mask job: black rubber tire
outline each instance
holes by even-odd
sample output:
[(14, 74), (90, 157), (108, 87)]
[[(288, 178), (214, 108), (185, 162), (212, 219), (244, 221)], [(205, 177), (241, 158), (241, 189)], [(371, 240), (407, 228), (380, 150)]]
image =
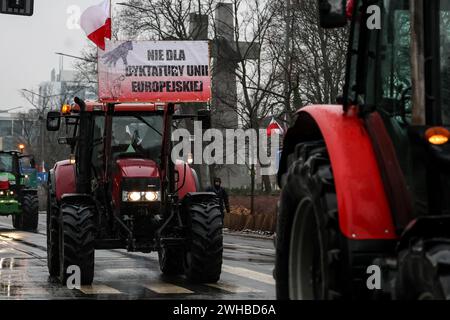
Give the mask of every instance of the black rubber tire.
[(59, 240), (59, 209), (57, 205), (51, 190), (49, 187), (48, 191), (47, 202), (47, 254), (47, 263), (50, 276), (55, 277), (59, 276)]
[(395, 291), (394, 298), (401, 300), (450, 300), (450, 243), (437, 243), (431, 240), (430, 242), (418, 240), (411, 248), (400, 253), (399, 260), (399, 271), (395, 283)]
[(223, 232), (222, 234), (223, 224), (222, 215), (219, 206), (215, 200), (211, 200), (210, 202), (196, 203), (192, 201), (187, 210), (188, 222), (191, 237), (186, 254), (185, 265), (185, 274), (188, 280), (195, 283), (216, 283), (220, 278), (222, 265), (223, 245)]
[(38, 196), (35, 194), (24, 194), (21, 205), (22, 213), (13, 215), (13, 227), (19, 230), (30, 231), (36, 231), (38, 227), (39, 211), (39, 205)]
[(184, 273), (184, 254), (183, 249), (179, 248), (161, 248), (158, 252), (159, 263), (161, 272), (166, 275), (179, 275)]
[(14, 229), (18, 230), (22, 230), (23, 226), (23, 221), (22, 217), (21, 217), (23, 213), (16, 213), (12, 215), (12, 224), (14, 228)]
[(96, 229), (94, 217), (94, 211), (93, 207), (83, 204), (76, 205), (62, 203), (60, 209), (60, 215), (61, 219), (60, 223), (59, 261), (59, 278), (62, 284), (65, 285), (68, 277), (67, 268), (72, 265), (79, 266), (81, 274), (81, 285), (88, 285), (92, 284), (94, 275), (95, 253), (95, 241)]
[[(276, 237), (276, 261), (274, 273), (276, 281), (276, 290), (277, 298), (282, 300), (298, 298), (290, 295), (290, 262), (293, 258), (290, 251), (291, 247), (293, 224), (298, 221), (300, 225), (306, 221), (314, 222), (312, 225), (316, 232), (307, 232), (308, 228), (304, 228), (304, 237), (309, 239), (310, 243), (317, 244), (316, 249), (311, 251), (303, 250), (300, 255), (302, 261), (309, 259), (316, 268), (312, 270), (310, 275), (313, 286), (311, 297), (304, 295), (303, 299), (325, 300), (342, 298), (344, 294), (344, 259), (342, 237), (339, 227), (337, 205), (333, 176), (327, 150), (323, 142), (304, 143), (297, 146), (298, 156), (290, 156), (290, 164), (281, 194), (279, 208)], [(300, 292), (308, 292), (306, 285)], [(310, 219), (305, 219), (306, 215), (310, 215)], [(299, 292), (298, 286), (292, 285)], [(306, 239), (302, 243), (309, 243)]]

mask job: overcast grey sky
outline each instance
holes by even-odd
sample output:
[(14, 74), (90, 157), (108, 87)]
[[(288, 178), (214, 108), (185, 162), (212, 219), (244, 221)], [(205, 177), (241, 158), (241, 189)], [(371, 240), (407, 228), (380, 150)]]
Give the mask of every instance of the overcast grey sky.
[[(58, 69), (60, 59), (54, 52), (62, 52), (74, 55), (79, 55), (81, 50), (87, 45), (88, 41), (82, 29), (69, 29), (67, 25), (68, 20), (72, 15), (66, 11), (72, 6), (78, 6), (82, 11), (90, 6), (101, 2), (101, 0), (35, 0), (34, 15), (31, 17), (0, 14), (0, 39), (1, 43), (0, 58), (0, 109), (19, 106), (31, 108), (27, 101), (21, 97), (19, 90), (24, 87), (37, 91), (40, 82), (50, 80), (50, 73), (52, 68)], [(64, 66), (67, 70), (72, 68), (73, 59), (64, 58)]]

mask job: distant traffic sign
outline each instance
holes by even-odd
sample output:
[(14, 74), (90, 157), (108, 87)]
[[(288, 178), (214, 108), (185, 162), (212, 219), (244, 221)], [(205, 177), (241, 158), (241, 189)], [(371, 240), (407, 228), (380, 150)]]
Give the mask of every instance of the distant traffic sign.
[(34, 0), (0, 0), (0, 13), (7, 14), (17, 15), (32, 16), (33, 14)]

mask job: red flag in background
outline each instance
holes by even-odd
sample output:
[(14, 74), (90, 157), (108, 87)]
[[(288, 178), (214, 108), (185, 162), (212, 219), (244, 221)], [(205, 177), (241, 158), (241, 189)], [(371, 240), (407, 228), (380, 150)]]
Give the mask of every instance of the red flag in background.
[(111, 19), (110, 0), (104, 0), (103, 2), (97, 5), (87, 8), (83, 13), (80, 18), (80, 23), (81, 27), (84, 31), (90, 40), (94, 42), (97, 46), (103, 50), (105, 50), (105, 38), (111, 39)]
[(272, 117), (272, 119), (267, 128), (267, 136), (271, 136), (273, 132), (274, 133), (281, 135), (283, 134), (283, 130), (279, 123)]

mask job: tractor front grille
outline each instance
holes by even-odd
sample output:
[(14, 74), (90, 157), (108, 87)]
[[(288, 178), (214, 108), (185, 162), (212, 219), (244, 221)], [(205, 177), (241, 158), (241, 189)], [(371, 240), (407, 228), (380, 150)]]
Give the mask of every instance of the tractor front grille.
[(124, 178), (122, 182), (122, 190), (127, 191), (141, 191), (160, 190), (160, 179), (158, 178)]

